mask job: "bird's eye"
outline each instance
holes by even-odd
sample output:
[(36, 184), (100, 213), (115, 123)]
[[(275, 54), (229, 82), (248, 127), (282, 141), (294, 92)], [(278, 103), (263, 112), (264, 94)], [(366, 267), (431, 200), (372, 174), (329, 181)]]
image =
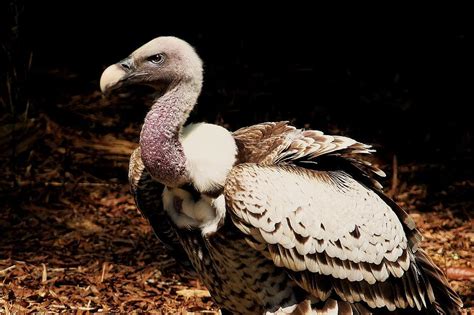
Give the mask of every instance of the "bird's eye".
[(164, 55), (162, 54), (155, 54), (157, 55), (153, 55), (147, 58), (148, 61), (155, 64), (161, 64), (164, 60)]

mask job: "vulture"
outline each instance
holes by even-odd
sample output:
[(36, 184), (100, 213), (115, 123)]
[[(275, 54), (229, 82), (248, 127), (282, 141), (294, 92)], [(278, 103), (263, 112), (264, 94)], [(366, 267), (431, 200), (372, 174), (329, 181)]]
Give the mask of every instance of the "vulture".
[(150, 85), (156, 95), (142, 127), (138, 147), (130, 157), (129, 180), (137, 207), (149, 221), (157, 236), (182, 262), (189, 262), (224, 314), (456, 314), (461, 311), (462, 301), (449, 285), (444, 274), (420, 247), (421, 234), (408, 214), (382, 192), (376, 176), (385, 176), (382, 171), (363, 158), (373, 151), (370, 146), (344, 136), (328, 135), (320, 131), (298, 129), (286, 122), (267, 122), (243, 128), (233, 132), (215, 124), (186, 122), (201, 92), (203, 80), (203, 63), (193, 47), (184, 40), (174, 37), (157, 37), (136, 50), (123, 60), (105, 69), (100, 80), (100, 88), (105, 95), (117, 89), (132, 85)]

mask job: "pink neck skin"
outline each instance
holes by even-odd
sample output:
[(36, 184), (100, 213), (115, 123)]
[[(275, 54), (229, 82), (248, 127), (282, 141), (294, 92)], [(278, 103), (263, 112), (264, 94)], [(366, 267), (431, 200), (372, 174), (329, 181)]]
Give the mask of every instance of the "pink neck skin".
[(189, 175), (186, 166), (186, 158), (179, 138), (182, 127), (189, 115), (196, 102), (200, 92), (201, 86), (189, 83), (179, 83), (172, 87), (162, 96), (156, 99), (151, 109), (146, 116), (140, 137), (141, 157), (147, 171), (158, 181), (170, 187), (177, 187), (185, 183), (189, 182)]

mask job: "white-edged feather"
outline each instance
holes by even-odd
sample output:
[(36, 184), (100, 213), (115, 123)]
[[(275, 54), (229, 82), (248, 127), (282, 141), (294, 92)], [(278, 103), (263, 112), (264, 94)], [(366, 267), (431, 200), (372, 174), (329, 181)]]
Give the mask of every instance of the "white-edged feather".
[[(223, 194), (216, 198), (213, 198), (202, 194), (200, 199), (196, 201), (193, 198), (192, 194), (184, 189), (178, 188), (168, 188), (166, 187), (163, 192), (163, 205), (165, 210), (169, 215), (178, 228), (194, 228), (198, 227), (202, 230), (202, 234), (205, 235), (216, 232), (225, 218), (225, 202)], [(181, 204), (177, 210), (176, 206), (177, 204)]]

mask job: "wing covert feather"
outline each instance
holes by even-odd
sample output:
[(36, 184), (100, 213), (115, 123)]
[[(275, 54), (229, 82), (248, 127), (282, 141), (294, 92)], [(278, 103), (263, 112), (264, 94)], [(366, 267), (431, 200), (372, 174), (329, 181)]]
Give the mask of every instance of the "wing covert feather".
[(239, 164), (231, 171), (224, 188), (227, 207), (234, 223), (249, 239), (251, 246), (261, 251), (278, 266), (286, 269), (292, 278), (304, 289), (320, 300), (325, 300), (332, 294), (336, 294), (345, 301), (352, 302), (362, 301), (374, 308), (386, 307), (388, 311), (409, 306), (419, 309), (426, 308), (432, 301), (432, 290), (430, 284), (422, 276), (415, 262), (417, 254), (410, 249), (404, 226), (390, 206), (374, 191), (361, 184), (344, 172), (317, 171), (290, 165), (265, 166), (254, 164)]
[[(320, 172), (287, 165), (271, 166), (259, 166), (255, 164), (240, 164), (233, 169), (227, 181), (225, 189), (226, 201), (236, 224), (244, 233), (253, 237), (255, 241), (275, 245), (277, 249), (270, 250), (276, 264), (295, 271), (307, 270), (340, 278), (355, 281), (365, 280), (370, 283), (387, 279), (390, 274), (400, 277), (409, 266), (409, 259), (404, 253), (407, 248), (407, 241), (402, 225), (393, 211), (377, 194), (363, 186), (346, 174), (337, 172)], [(379, 269), (371, 265), (381, 265)]]

